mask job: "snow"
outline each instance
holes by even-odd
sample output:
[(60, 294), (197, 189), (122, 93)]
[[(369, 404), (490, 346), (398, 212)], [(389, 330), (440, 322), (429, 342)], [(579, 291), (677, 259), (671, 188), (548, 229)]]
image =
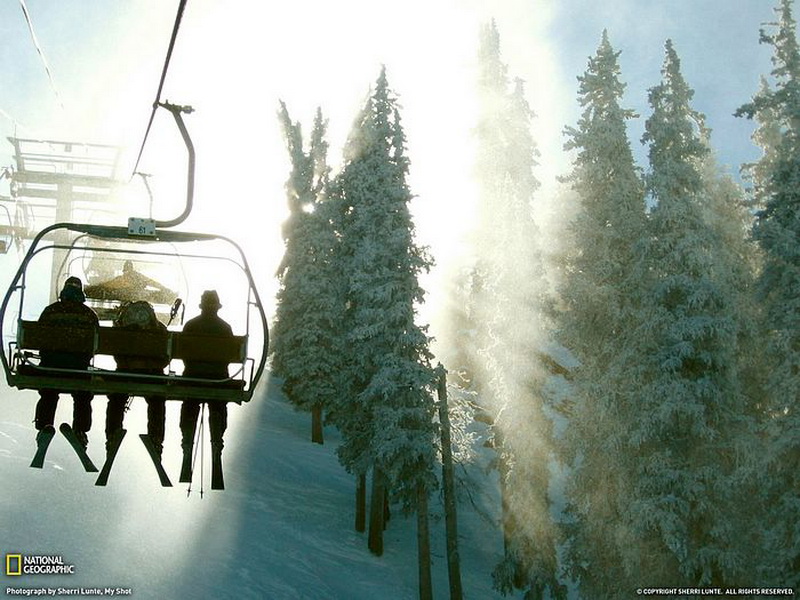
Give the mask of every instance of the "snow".
[[(366, 548), (366, 535), (353, 531), (354, 482), (338, 463), (334, 453), (338, 440), (335, 430), (327, 429), (325, 446), (310, 443), (310, 416), (293, 410), (280, 391), (279, 381), (266, 381), (249, 404), (230, 406), (224, 458), (226, 491), (210, 491), (210, 450), (205, 435), (202, 495), (199, 471), (187, 496), (187, 484), (176, 483), (180, 466), (178, 402), (168, 403), (164, 464), (176, 487), (162, 488), (137, 434), (145, 431), (145, 403), (138, 397), (126, 417), (127, 433), (106, 488), (94, 486), (95, 474), (84, 472), (74, 453), (60, 434), (52, 441), (43, 470), (30, 469), (35, 433), (32, 421), (37, 393), (0, 387), (0, 478), (4, 485), (0, 499), (0, 553), (57, 556), (76, 569), (73, 575), (37, 575), (7, 576), (4, 567), (2, 592), (11, 598), (10, 588), (129, 588), (135, 598), (349, 599), (417, 598), (417, 578), (415, 518), (393, 514), (385, 533), (385, 554), (375, 558)], [(479, 471), (486, 465), (466, 465), (472, 486), (459, 505), (461, 569), (465, 598), (501, 598), (491, 587), (491, 571), (502, 556), (497, 483)], [(441, 500), (437, 494), (430, 501), (434, 598), (449, 598)], [(99, 467), (103, 458), (105, 397), (94, 399), (94, 420), (88, 451)], [(70, 421), (73, 402), (63, 395), (55, 420)]]

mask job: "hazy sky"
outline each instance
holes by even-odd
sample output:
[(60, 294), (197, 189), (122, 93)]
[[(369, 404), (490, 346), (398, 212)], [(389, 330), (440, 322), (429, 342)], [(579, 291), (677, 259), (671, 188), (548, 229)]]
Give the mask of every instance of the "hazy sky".
[[(331, 159), (336, 163), (347, 130), (383, 63), (387, 66), (390, 84), (400, 96), (412, 164), (412, 182), (424, 220), (425, 209), (436, 215), (468, 202), (475, 57), (479, 26), (492, 16), (497, 19), (504, 59), (512, 75), (524, 78), (529, 99), (538, 116), (533, 127), (543, 155), (540, 178), (546, 183), (565, 169), (562, 129), (577, 120), (576, 77), (584, 72), (605, 27), (620, 56), (622, 75), (628, 85), (626, 103), (643, 115), (628, 131), (640, 162), (645, 156), (639, 141), (647, 114), (647, 88), (659, 83), (665, 40), (671, 37), (680, 56), (685, 77), (696, 92), (694, 107), (707, 115), (720, 161), (737, 173), (740, 162), (758, 157), (749, 139), (753, 125), (731, 115), (757, 89), (759, 76), (770, 71), (769, 48), (757, 44), (760, 24), (775, 17), (771, 0), (497, 0), (409, 0), (400, 4), (373, 0), (295, 0), (281, 4), (259, 0), (189, 0), (162, 99), (196, 107), (186, 120), (198, 151), (197, 222), (223, 226), (257, 208), (276, 217), (247, 235), (279, 242), (278, 226), (286, 208), (282, 190), (288, 167), (275, 116), (278, 99), (286, 100), (293, 117), (309, 124), (318, 105), (330, 119)], [(25, 0), (39, 41), (49, 64), (59, 96), (53, 92), (17, 0), (0, 2), (0, 63), (4, 75), (0, 88), (0, 125), (3, 135), (118, 144), (136, 154), (155, 94), (178, 1)], [(160, 110), (142, 167), (150, 172), (164, 171), (162, 189), (181, 195), (184, 153), (169, 115)], [(443, 235), (441, 220), (419, 224), (424, 244)], [(11, 165), (10, 145), (1, 140), (0, 165)]]

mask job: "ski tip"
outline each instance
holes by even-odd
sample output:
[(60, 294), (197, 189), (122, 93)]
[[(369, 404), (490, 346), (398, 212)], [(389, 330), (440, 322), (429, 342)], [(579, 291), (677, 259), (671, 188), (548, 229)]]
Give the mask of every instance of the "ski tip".
[(161, 457), (160, 452), (156, 449), (151, 437), (147, 434), (138, 434), (148, 452), (159, 477), (162, 487), (172, 487), (172, 483), (169, 478), (161, 463)]

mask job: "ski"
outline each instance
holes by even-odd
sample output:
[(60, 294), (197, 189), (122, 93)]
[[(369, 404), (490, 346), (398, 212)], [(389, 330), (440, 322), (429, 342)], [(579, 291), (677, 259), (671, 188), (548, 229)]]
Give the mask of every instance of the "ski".
[(140, 438), (145, 446), (157, 472), (162, 486), (171, 488), (172, 484), (161, 462), (161, 456), (149, 435), (145, 434), (140, 434)]
[(224, 490), (224, 482), (222, 464), (221, 455), (221, 451), (216, 451), (212, 448), (212, 475), (211, 490)]
[(81, 444), (71, 426), (66, 423), (62, 423), (59, 429), (64, 436), (70, 443), (81, 462), (84, 468), (88, 472), (97, 472), (98, 470), (88, 455), (85, 448)]
[(104, 464), (95, 483), (98, 486), (106, 486), (114, 460), (126, 434), (126, 429), (118, 429), (111, 434), (107, 441), (106, 456)]
[(32, 461), (29, 467), (42, 469), (44, 463), (46, 452), (55, 434), (54, 426), (48, 425), (38, 432), (36, 437), (37, 449)]

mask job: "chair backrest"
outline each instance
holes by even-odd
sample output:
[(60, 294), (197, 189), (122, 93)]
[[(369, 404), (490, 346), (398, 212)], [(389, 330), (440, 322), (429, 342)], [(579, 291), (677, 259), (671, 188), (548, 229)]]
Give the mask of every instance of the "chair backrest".
[(98, 343), (95, 354), (111, 355), (116, 357), (125, 356), (160, 358), (169, 355), (169, 334), (164, 330), (150, 330), (128, 329), (113, 327), (101, 327), (99, 330)]
[(90, 328), (43, 324), (37, 321), (21, 320), (18, 328), (17, 343), (19, 348), (29, 350), (64, 351), (91, 354), (157, 357), (167, 355), (171, 359), (239, 364), (247, 361), (247, 336), (222, 336), (203, 334), (189, 334), (182, 332), (170, 332), (143, 330), (132, 330), (115, 327), (102, 326), (95, 330)]
[(186, 361), (216, 362), (223, 363), (244, 363), (247, 356), (247, 336), (222, 336), (203, 334), (196, 334), (176, 332), (173, 337), (172, 357)]
[(70, 352), (85, 354), (94, 354), (96, 346), (96, 331), (92, 328), (81, 326), (72, 326), (60, 324), (43, 324), (38, 321), (20, 320), (18, 324), (17, 344), (22, 349), (45, 351)]

